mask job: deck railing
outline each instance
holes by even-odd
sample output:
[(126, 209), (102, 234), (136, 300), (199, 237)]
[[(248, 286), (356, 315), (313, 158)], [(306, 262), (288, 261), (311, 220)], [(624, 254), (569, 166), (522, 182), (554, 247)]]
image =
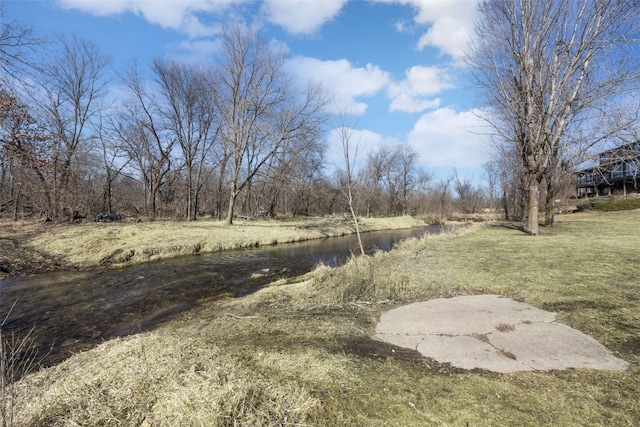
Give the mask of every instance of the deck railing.
[(599, 173), (584, 174), (578, 175), (577, 181), (578, 187), (594, 187), (603, 184), (609, 184), (625, 180), (635, 179), (640, 180), (640, 171), (636, 170), (637, 171), (619, 171)]

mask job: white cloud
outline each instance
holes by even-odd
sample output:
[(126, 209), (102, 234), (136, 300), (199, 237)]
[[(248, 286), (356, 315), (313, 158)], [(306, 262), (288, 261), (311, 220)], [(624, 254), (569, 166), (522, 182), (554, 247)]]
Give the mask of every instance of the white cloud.
[(326, 22), (334, 18), (340, 11), (347, 0), (336, 0), (306, 1), (302, 2), (299, 0), (265, 0), (262, 9), (270, 22), (280, 26), (290, 33), (295, 34), (309, 34), (314, 32), (318, 29)]
[(410, 27), (405, 20), (399, 20), (394, 24), (394, 28), (399, 32), (411, 32)]
[(216, 33), (216, 28), (205, 24), (198, 18), (197, 13), (215, 13), (223, 11), (232, 5), (240, 2), (243, 0), (192, 0), (170, 1), (142, 0), (57, 0), (56, 3), (63, 8), (75, 9), (98, 16), (106, 16), (125, 13), (129, 12), (141, 16), (150, 23), (166, 28), (181, 31), (192, 37), (210, 36)]
[[(98, 16), (107, 16), (129, 12), (141, 16), (150, 23), (166, 28), (177, 30), (185, 33), (192, 37), (210, 36), (215, 34), (215, 29), (202, 22), (198, 14), (203, 13), (219, 13), (227, 10), (233, 5), (246, 2), (250, 0), (147, 0), (56, 0), (57, 4), (64, 8), (75, 9)], [(262, 11), (268, 21), (282, 27), (287, 31), (294, 34), (307, 34), (312, 33), (337, 15), (347, 0), (329, 0), (300, 2), (300, 0), (264, 0)]]
[(422, 49), (427, 46), (432, 46), (457, 60), (463, 57), (464, 53), (473, 34), (474, 22), (477, 13), (476, 8), (477, 0), (373, 0), (378, 2), (395, 3), (411, 6), (416, 12), (414, 19), (415, 24), (429, 26), (428, 30), (419, 40), (417, 44), (418, 49)]
[(422, 163), (430, 167), (475, 168), (481, 167), (488, 160), (487, 149), (489, 138), (485, 133), (486, 129), (486, 124), (479, 116), (483, 111), (475, 110), (457, 112), (449, 108), (441, 108), (435, 111), (424, 114), (415, 124), (408, 136), (408, 144), (418, 152)]
[(403, 81), (396, 83), (392, 83), (389, 87), (387, 93), (392, 102), (389, 108), (390, 111), (400, 111), (413, 113), (439, 107), (441, 101), (437, 98), (433, 99), (433, 95), (447, 89), (453, 88), (454, 86), (448, 73), (444, 68), (437, 67), (414, 66), (405, 72), (406, 77)]
[(183, 40), (176, 45), (177, 51), (182, 53), (177, 56), (189, 60), (197, 61), (202, 58), (210, 57), (220, 51), (220, 45), (219, 40), (202, 39), (191, 40)]
[[(383, 145), (387, 145), (392, 146), (401, 143), (397, 138), (385, 136), (367, 129), (361, 129), (345, 128), (349, 137), (350, 159), (356, 162), (356, 169), (362, 167), (366, 162), (368, 154)], [(327, 143), (329, 148), (327, 152), (329, 164), (335, 167), (344, 168), (344, 159), (342, 142), (341, 137), (341, 128), (336, 128), (331, 130), (327, 134)]]
[(356, 98), (373, 96), (388, 85), (390, 81), (389, 74), (376, 65), (368, 64), (364, 67), (355, 67), (346, 59), (323, 61), (315, 58), (298, 56), (289, 60), (287, 66), (290, 71), (302, 79), (319, 83), (332, 95), (337, 108), (345, 112), (359, 115), (364, 114), (367, 108), (367, 104), (356, 100)]
[(97, 0), (93, 1), (87, 0), (57, 0), (56, 3), (63, 8), (73, 9), (77, 9), (94, 15), (105, 16), (122, 13), (128, 10), (132, 4), (132, 0), (121, 0), (103, 1)]

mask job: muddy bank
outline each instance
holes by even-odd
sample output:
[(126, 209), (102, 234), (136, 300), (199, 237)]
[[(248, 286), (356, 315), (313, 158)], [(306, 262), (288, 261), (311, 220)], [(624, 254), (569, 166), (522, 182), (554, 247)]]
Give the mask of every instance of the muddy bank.
[(70, 270), (74, 269), (72, 265), (67, 264), (62, 258), (58, 257), (26, 247), (23, 240), (18, 237), (13, 237), (3, 234), (0, 238), (0, 281), (10, 277), (17, 277), (42, 274), (52, 272)]

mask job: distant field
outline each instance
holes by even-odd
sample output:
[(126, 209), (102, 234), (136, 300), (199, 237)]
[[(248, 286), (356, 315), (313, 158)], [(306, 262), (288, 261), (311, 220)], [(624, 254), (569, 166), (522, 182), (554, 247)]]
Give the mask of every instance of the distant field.
[[(107, 342), (91, 351), (74, 356), (59, 365), (28, 376), (16, 385), (15, 406), (18, 425), (144, 425), (271, 426), (276, 425), (351, 426), (640, 426), (640, 330), (640, 210), (617, 212), (594, 212), (557, 216), (557, 228), (541, 228), (541, 237), (526, 237), (515, 224), (504, 222), (477, 224), (450, 234), (407, 241), (391, 252), (355, 258), (341, 268), (320, 267), (303, 277), (279, 282), (243, 298), (203, 302), (203, 307), (153, 331)], [(477, 370), (465, 371), (421, 357), (417, 352), (397, 348), (371, 338), (377, 315), (401, 304), (433, 298), (482, 293), (501, 294), (558, 313), (558, 320), (594, 337), (632, 365), (626, 372), (580, 370), (499, 374)]]

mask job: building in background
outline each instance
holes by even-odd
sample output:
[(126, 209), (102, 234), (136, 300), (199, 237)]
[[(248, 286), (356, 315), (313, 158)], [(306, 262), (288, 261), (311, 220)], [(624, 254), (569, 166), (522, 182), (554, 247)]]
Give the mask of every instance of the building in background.
[(598, 154), (598, 165), (581, 170), (576, 173), (578, 197), (587, 197), (605, 195), (624, 195), (640, 192), (640, 142), (628, 143)]

